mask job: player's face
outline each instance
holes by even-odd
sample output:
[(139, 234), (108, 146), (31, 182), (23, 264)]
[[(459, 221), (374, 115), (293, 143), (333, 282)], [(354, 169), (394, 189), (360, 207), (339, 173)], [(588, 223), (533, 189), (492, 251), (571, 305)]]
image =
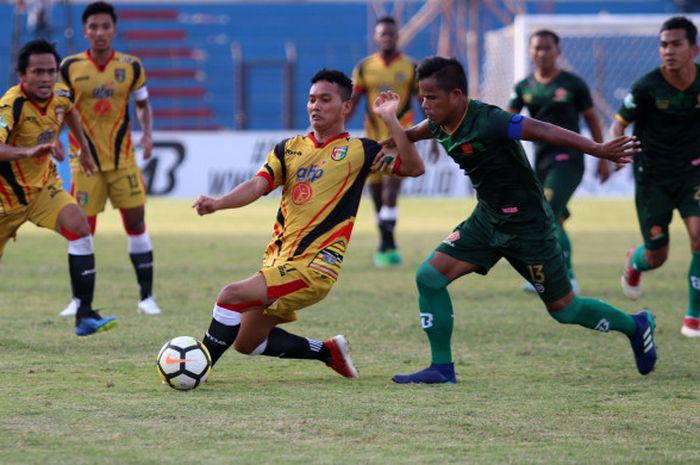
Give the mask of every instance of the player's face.
[(24, 89), (32, 100), (46, 100), (52, 95), (57, 75), (57, 63), (54, 54), (33, 54), (29, 56), (29, 63), (25, 72), (19, 74), (20, 80)]
[(530, 41), (529, 50), (530, 59), (537, 69), (542, 70), (550, 70), (556, 65), (556, 61), (559, 56), (560, 51), (554, 40), (551, 36), (533, 36)]
[(398, 38), (398, 31), (395, 25), (384, 23), (380, 23), (375, 26), (374, 39), (380, 51), (385, 52), (392, 52), (396, 50)]
[(91, 50), (98, 52), (101, 51), (109, 51), (112, 47), (112, 42), (116, 34), (116, 26), (110, 15), (105, 13), (98, 13), (88, 17), (84, 27), (84, 37), (88, 40)]
[(685, 29), (673, 29), (660, 32), (660, 37), (659, 50), (660, 56), (663, 61), (665, 68), (669, 70), (677, 70), (693, 62), (698, 53), (698, 45), (691, 46), (687, 38)]
[(450, 125), (455, 117), (461, 118), (462, 115), (455, 115), (459, 106), (459, 101), (463, 96), (462, 92), (455, 90), (448, 92), (439, 87), (437, 81), (433, 78), (427, 78), (419, 81), (419, 88), (422, 108), (427, 118), (440, 125)]
[(307, 104), (307, 111), (309, 115), (310, 124), (314, 130), (318, 130), (322, 131), (339, 127), (338, 131), (344, 129), (345, 120), (350, 110), (351, 100), (342, 101), (340, 89), (337, 84), (326, 81), (318, 81), (311, 86), (308, 97)]

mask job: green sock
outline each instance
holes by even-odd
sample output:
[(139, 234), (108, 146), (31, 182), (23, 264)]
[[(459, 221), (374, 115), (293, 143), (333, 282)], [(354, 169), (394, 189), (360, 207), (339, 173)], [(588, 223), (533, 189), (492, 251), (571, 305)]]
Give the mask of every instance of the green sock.
[(452, 362), (451, 347), (451, 337), (453, 329), (453, 309), (449, 294), (446, 288), (450, 281), (426, 261), (419, 266), (416, 275), (416, 279), (419, 295), (419, 302), (421, 325), (427, 336), (431, 347), (432, 363), (438, 363), (443, 364)]
[(561, 226), (562, 225), (557, 225), (557, 234), (558, 242), (562, 250), (569, 279), (574, 279), (575, 277), (573, 270), (571, 257), (572, 253), (571, 241), (567, 233)]
[(631, 338), (636, 331), (636, 324), (633, 318), (628, 314), (621, 311), (601, 300), (588, 298), (575, 297), (564, 309), (549, 314), (558, 321), (567, 324), (576, 324), (603, 332), (614, 331), (622, 332)]
[(690, 266), (688, 274), (689, 284), (689, 300), (687, 316), (695, 318), (700, 318), (700, 252), (693, 251), (692, 254)]
[(639, 245), (633, 254), (630, 261), (631, 265), (634, 270), (643, 272), (644, 271), (648, 271), (650, 268), (646, 261), (645, 256), (646, 249), (645, 249), (644, 245)]

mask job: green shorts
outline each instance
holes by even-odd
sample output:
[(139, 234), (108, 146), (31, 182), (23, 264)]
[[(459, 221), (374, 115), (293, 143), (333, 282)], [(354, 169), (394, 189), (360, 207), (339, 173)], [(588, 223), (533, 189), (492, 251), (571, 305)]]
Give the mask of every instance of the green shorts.
[(567, 219), (570, 215), (567, 205), (581, 181), (584, 173), (584, 167), (581, 163), (563, 161), (551, 164), (546, 170), (537, 170), (537, 176), (543, 186), (544, 194), (553, 211), (555, 218), (558, 220)]
[(552, 222), (543, 232), (529, 233), (506, 233), (491, 225), (482, 215), (475, 211), (469, 218), (455, 228), (452, 232), (435, 250), (458, 260), (474, 264), (481, 268), (477, 273), (485, 275), (503, 256), (516, 271), (534, 286), (543, 302), (553, 302), (567, 295), (572, 289), (568, 278), (565, 264), (561, 249), (556, 238), (555, 226)]
[(639, 223), (645, 246), (648, 250), (657, 250), (669, 244), (669, 226), (671, 222), (674, 208), (678, 210), (682, 218), (700, 216), (700, 171), (689, 175), (677, 183), (664, 185), (651, 185), (647, 183), (636, 183), (635, 201)]

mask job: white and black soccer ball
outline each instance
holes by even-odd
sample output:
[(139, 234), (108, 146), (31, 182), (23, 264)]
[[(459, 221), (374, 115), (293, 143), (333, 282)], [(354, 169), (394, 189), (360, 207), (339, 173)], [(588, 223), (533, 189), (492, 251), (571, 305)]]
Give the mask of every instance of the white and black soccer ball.
[(167, 341), (160, 350), (157, 359), (157, 370), (162, 380), (174, 389), (181, 390), (188, 390), (193, 389), (206, 380), (211, 366), (211, 358), (206, 347), (198, 340), (189, 336), (180, 336)]

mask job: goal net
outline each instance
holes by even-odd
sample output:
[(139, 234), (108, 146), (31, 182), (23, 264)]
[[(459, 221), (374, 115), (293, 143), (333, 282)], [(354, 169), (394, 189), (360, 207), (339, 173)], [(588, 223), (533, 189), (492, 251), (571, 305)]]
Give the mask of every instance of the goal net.
[[(502, 29), (489, 32), (484, 36), (484, 51), (478, 99), (505, 108), (515, 83), (533, 71), (528, 54), (528, 41), (531, 34), (540, 29), (551, 29), (560, 36), (561, 55), (557, 65), (582, 77), (590, 88), (595, 105), (604, 127), (609, 127), (629, 88), (634, 81), (661, 63), (658, 52), (658, 36), (661, 24), (672, 15), (518, 15), (512, 25)], [(579, 192), (585, 194), (631, 194), (631, 169), (613, 177), (602, 190), (593, 177), (593, 171), (588, 165), (595, 161), (588, 157), (586, 175)], [(688, 15), (696, 24), (700, 26), (700, 15)]]

